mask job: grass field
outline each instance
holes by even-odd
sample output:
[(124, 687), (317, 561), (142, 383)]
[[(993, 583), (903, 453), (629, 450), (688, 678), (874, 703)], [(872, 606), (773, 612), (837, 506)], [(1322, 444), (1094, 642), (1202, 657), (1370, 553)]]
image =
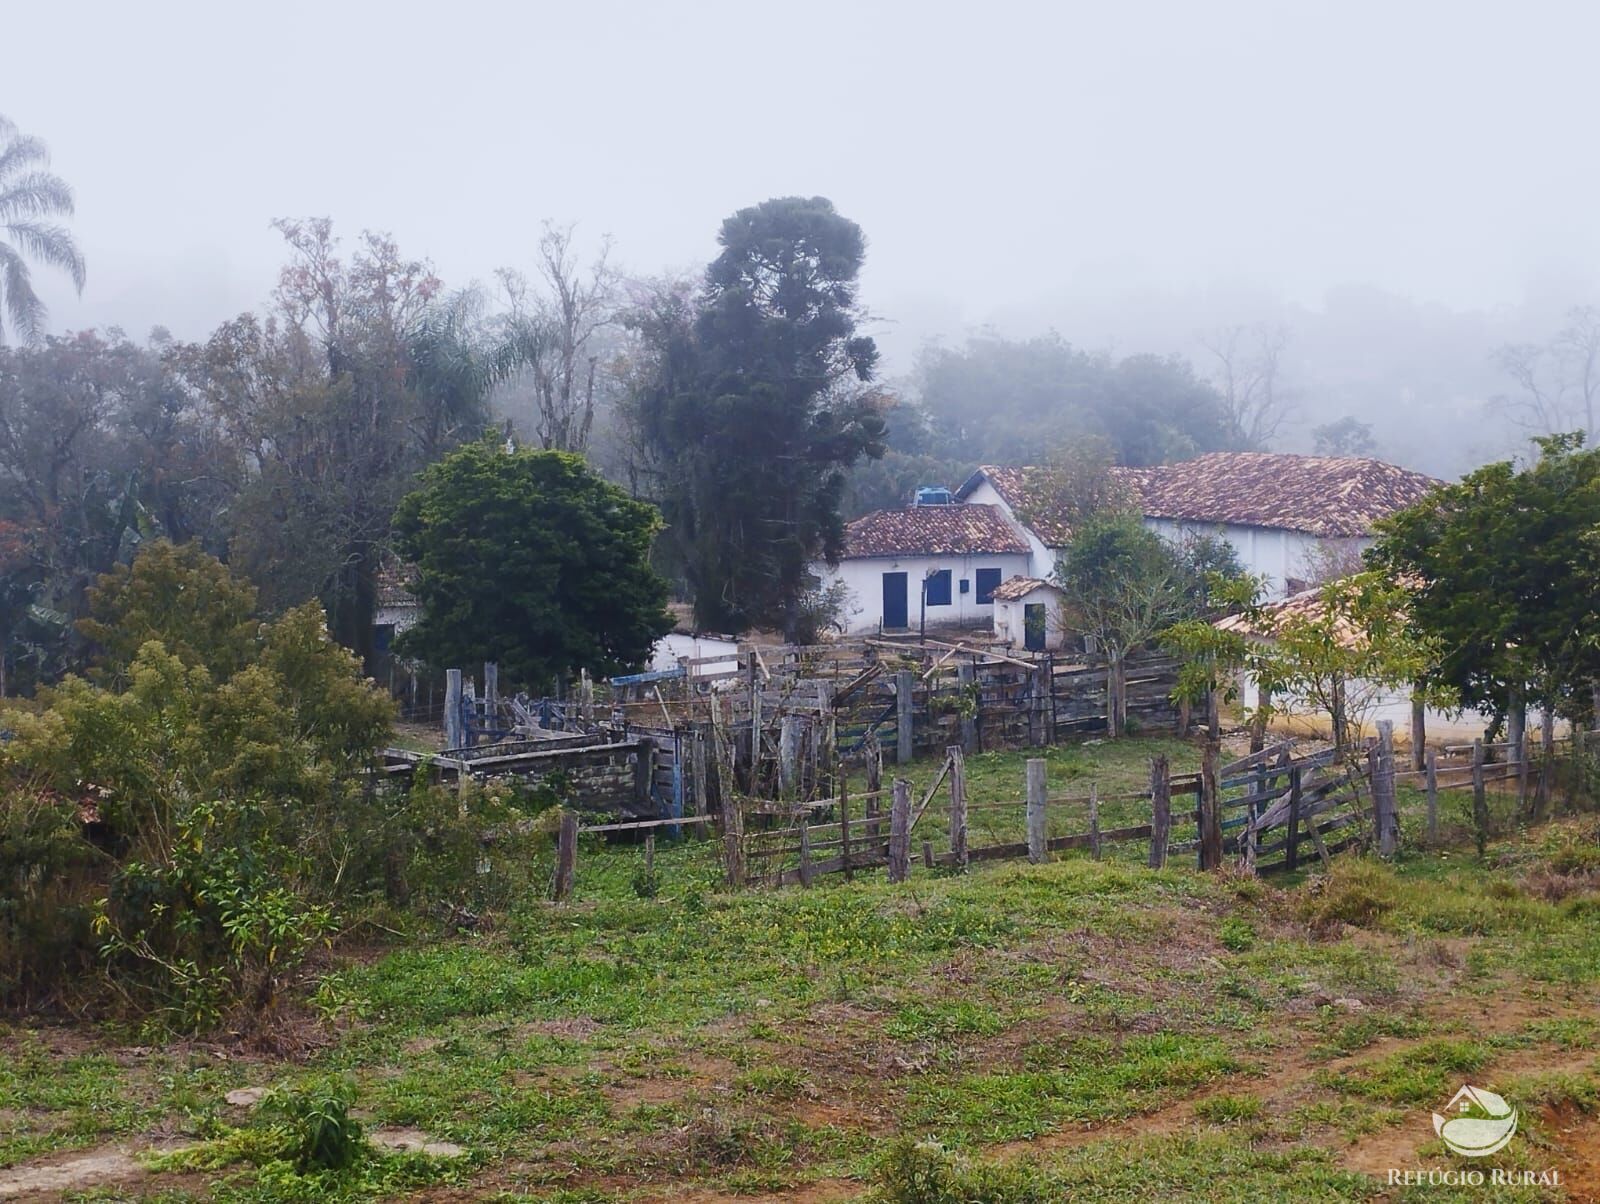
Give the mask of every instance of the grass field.
[[(1435, 1139), (1430, 1118), (1465, 1081), (1491, 1089), (1520, 1107), (1520, 1132), (1494, 1165), (1560, 1175), (1563, 1186), (1495, 1188), (1493, 1199), (1600, 1199), (1600, 831), (1591, 816), (1505, 833), (1481, 865), (1465, 844), (1419, 852), (1420, 802), (1403, 795), (1407, 850), (1391, 868), (1353, 857), (1288, 882), (1142, 867), (1143, 848), (1037, 866), (994, 862), (962, 876), (914, 869), (911, 882), (891, 889), (877, 871), (803, 890), (722, 892), (708, 843), (660, 844), (656, 898), (636, 897), (637, 847), (583, 850), (573, 905), (530, 902), (476, 934), (415, 936), (335, 960), (305, 1011), (255, 1038), (149, 1045), (107, 1029), (15, 1025), (0, 1030), (0, 1169), (0, 1200), (9, 1181), (88, 1200), (286, 1199), (743, 1200), (1039, 1201), (1064, 1199), (1427, 1200), (1448, 1189), (1387, 1186), (1388, 1170), (1466, 1168)], [(367, 1127), (454, 1143), (460, 1154), (374, 1153), (348, 1172), (302, 1175), (261, 1155), (266, 1110), (226, 1104), (226, 1093), (245, 1086), (310, 1085), (345, 1082)], [(1190, 770), (1198, 752), (1174, 741), (1133, 741), (1049, 750), (1052, 794), (1139, 789), (1154, 751)], [(972, 801), (1020, 800), (1023, 754), (988, 754), (967, 760)], [(101, 1169), (73, 1177), (70, 1168), (91, 1153)], [(911, 767), (920, 791), (939, 766)]]

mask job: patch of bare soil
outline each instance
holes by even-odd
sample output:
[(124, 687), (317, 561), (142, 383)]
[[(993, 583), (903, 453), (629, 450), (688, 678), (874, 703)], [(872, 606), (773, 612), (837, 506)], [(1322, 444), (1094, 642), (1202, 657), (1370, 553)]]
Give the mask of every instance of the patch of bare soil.
[(864, 1193), (866, 1189), (862, 1184), (847, 1180), (819, 1180), (812, 1183), (799, 1185), (776, 1192), (756, 1194), (739, 1193), (735, 1194), (712, 1190), (673, 1190), (661, 1195), (641, 1197), (650, 1203), (670, 1201), (674, 1204), (825, 1204), (852, 1199)]
[(401, 1152), (419, 1153), (439, 1157), (459, 1157), (466, 1153), (465, 1148), (454, 1143), (437, 1139), (417, 1128), (377, 1128), (369, 1133), (369, 1138), (373, 1144), (381, 1148)]
[(1561, 1172), (1569, 1200), (1574, 1204), (1600, 1204), (1600, 1118), (1586, 1114), (1570, 1103), (1546, 1109), (1542, 1115), (1556, 1150), (1555, 1165)]
[(39, 1200), (54, 1199), (67, 1192), (126, 1183), (145, 1178), (148, 1172), (137, 1162), (135, 1155), (142, 1152), (163, 1152), (177, 1147), (177, 1142), (140, 1147), (125, 1145), (106, 1146), (93, 1150), (52, 1156), (44, 1160), (0, 1171), (0, 1200)]

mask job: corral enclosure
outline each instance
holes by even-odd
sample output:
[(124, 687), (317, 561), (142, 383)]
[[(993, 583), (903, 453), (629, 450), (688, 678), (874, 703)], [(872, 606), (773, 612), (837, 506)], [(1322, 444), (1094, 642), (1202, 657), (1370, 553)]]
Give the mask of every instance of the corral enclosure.
[[(1046, 745), (1133, 731), (1186, 733), (1187, 709), (1172, 702), (1179, 662), (1163, 654), (1139, 653), (1118, 664), (1092, 654), (1015, 655), (974, 644), (866, 639), (816, 645), (748, 647), (727, 655), (683, 659), (675, 668), (580, 685), (563, 697), (501, 699), (486, 666), (483, 691), (454, 671), (446, 705), (447, 748), (430, 762), (447, 775), (461, 770), (478, 776), (513, 775), (537, 783), (558, 774), (572, 806), (587, 814), (642, 818), (684, 817), (719, 811), (728, 797), (799, 800), (833, 795), (841, 770), (863, 771), (870, 758), (905, 764), (955, 745), (970, 753)], [(390, 757), (389, 773), (407, 775), (423, 757), (397, 752)], [(477, 733), (509, 733), (518, 738), (481, 745)]]

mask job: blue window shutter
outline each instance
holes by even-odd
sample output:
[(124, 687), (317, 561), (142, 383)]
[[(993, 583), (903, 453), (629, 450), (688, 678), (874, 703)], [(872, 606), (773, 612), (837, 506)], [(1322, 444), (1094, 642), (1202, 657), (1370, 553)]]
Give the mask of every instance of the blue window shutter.
[(938, 571), (927, 579), (926, 590), (926, 601), (928, 606), (949, 606), (952, 600), (951, 587), (952, 575), (949, 569)]
[(976, 589), (976, 602), (980, 605), (990, 604), (993, 600), (993, 594), (996, 588), (1001, 584), (1002, 576), (1002, 570), (998, 568), (978, 568), (975, 573)]

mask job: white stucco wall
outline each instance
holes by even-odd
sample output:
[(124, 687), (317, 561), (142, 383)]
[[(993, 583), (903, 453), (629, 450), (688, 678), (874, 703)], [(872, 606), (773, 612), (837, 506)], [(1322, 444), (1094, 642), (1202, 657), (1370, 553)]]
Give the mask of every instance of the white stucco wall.
[(984, 504), (998, 507), (1025, 540), (1030, 547), (1029, 566), (1025, 571), (1025, 575), (1046, 579), (1052, 576), (1056, 561), (1056, 552), (1045, 545), (1034, 532), (1018, 520), (1011, 507), (989, 481), (985, 477), (964, 500), (964, 504)]
[[(1287, 581), (1291, 578), (1305, 580), (1314, 575), (1312, 562), (1324, 542), (1315, 536), (1281, 529), (1227, 524), (1202, 524), (1146, 517), (1144, 524), (1170, 542), (1179, 542), (1187, 535), (1217, 535), (1227, 540), (1234, 548), (1242, 565), (1249, 574), (1267, 577), (1266, 601), (1275, 601), (1288, 595)], [(1372, 544), (1369, 538), (1332, 541), (1334, 546), (1360, 552)]]
[[(904, 572), (907, 576), (907, 622), (910, 630), (919, 627), (921, 583), (928, 570), (951, 569), (951, 605), (927, 607), (926, 616), (929, 625), (958, 624), (980, 626), (993, 621), (994, 603), (977, 604), (976, 571), (981, 568), (1000, 570), (1002, 581), (1016, 575), (1029, 573), (1030, 556), (1017, 553), (977, 555), (868, 557), (842, 561), (837, 568), (814, 564), (813, 571), (826, 583), (842, 581), (849, 594), (843, 618), (848, 633), (871, 633), (882, 629), (883, 573)], [(960, 581), (969, 581), (967, 592), (961, 592)]]
[(1044, 604), (1046, 609), (1045, 648), (1053, 651), (1062, 648), (1065, 636), (1061, 620), (1059, 591), (1040, 586), (1019, 599), (995, 602), (994, 632), (997, 640), (1018, 648), (1026, 646), (1025, 607), (1031, 604)]
[[(1383, 689), (1370, 682), (1357, 681), (1347, 684), (1346, 693), (1352, 704), (1352, 714), (1359, 714), (1366, 735), (1376, 735), (1376, 724), (1383, 720), (1392, 721), (1397, 738), (1409, 741), (1412, 715), (1411, 697), (1408, 691)], [(1428, 742), (1467, 742), (1484, 735), (1493, 718), (1489, 714), (1470, 709), (1450, 713), (1427, 707), (1424, 720)], [(1274, 699), (1277, 713), (1272, 726), (1283, 731), (1327, 733), (1331, 721), (1328, 714), (1301, 696)], [(1237, 677), (1240, 701), (1249, 708), (1258, 705), (1258, 691), (1253, 679), (1246, 673)], [(1557, 731), (1564, 731), (1566, 725), (1560, 724)]]
[[(682, 657), (696, 659), (738, 652), (738, 641), (678, 632), (672, 632), (661, 638), (653, 647), (647, 669), (652, 672), (674, 668)], [(692, 675), (698, 675), (702, 672), (717, 673), (733, 667), (731, 663), (697, 667), (692, 671)]]
[(373, 626), (392, 626), (394, 635), (398, 636), (414, 626), (419, 616), (419, 609), (415, 603), (401, 606), (379, 606), (374, 613)]

